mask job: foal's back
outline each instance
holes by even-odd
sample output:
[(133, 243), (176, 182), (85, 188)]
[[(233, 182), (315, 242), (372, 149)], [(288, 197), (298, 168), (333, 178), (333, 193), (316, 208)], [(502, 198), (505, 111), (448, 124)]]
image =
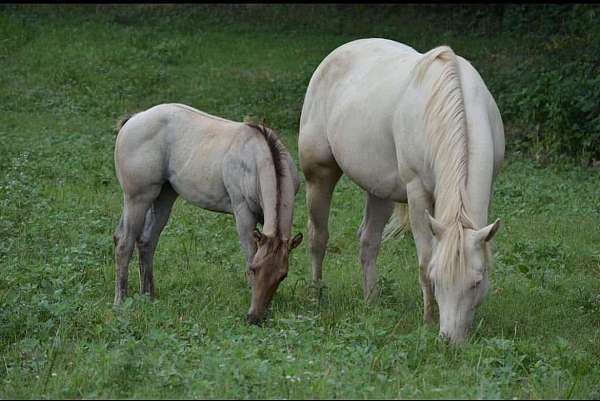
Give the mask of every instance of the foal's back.
[(148, 187), (160, 186), (168, 181), (176, 192), (184, 199), (202, 208), (218, 211), (231, 212), (228, 194), (223, 181), (223, 161), (229, 149), (237, 142), (244, 140), (244, 131), (249, 128), (244, 124), (223, 119), (181, 104), (162, 104), (139, 113), (129, 119), (122, 128), (117, 139), (115, 149), (115, 161), (118, 179), (126, 195), (133, 197), (146, 192)]

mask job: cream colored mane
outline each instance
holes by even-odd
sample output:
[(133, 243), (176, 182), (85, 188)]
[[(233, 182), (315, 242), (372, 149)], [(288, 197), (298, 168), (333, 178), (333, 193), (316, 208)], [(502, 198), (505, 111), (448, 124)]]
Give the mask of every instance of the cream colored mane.
[(438, 245), (437, 257), (441, 268), (437, 270), (441, 280), (450, 283), (465, 276), (467, 266), (464, 247), (464, 228), (475, 228), (468, 212), (469, 208), (466, 192), (468, 176), (468, 140), (466, 119), (458, 60), (452, 49), (447, 46), (439, 46), (427, 52), (415, 66), (412, 72), (417, 84), (422, 84), (430, 66), (438, 60), (442, 62), (441, 71), (431, 88), (432, 92), (427, 102), (424, 114), (426, 142), (430, 145), (425, 158), (433, 169), (436, 179), (435, 194), (435, 218), (445, 226), (444, 238)]

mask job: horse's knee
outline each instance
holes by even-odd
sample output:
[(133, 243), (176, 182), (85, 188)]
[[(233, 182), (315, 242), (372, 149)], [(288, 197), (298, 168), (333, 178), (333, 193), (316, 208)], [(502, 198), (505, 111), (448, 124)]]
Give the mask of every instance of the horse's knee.
[(323, 226), (318, 228), (312, 221), (309, 221), (309, 230), (311, 247), (321, 247), (326, 245), (328, 241), (329, 237), (329, 233), (328, 228)]
[(363, 221), (357, 230), (356, 235), (360, 242), (362, 235), (362, 234), (364, 230), (364, 221)]
[(124, 242), (121, 238), (120, 238), (116, 240), (115, 247), (115, 254), (119, 257), (126, 254), (128, 249), (127, 245)]
[(122, 237), (120, 230), (118, 230), (113, 233), (113, 242), (115, 247), (117, 247)]
[(117, 234), (113, 237), (115, 244), (115, 254), (118, 258), (129, 257), (128, 255), (130, 254), (133, 248), (133, 242), (125, 235)]
[(148, 239), (143, 238), (137, 241), (136, 240), (136, 244), (140, 253), (145, 254), (153, 251), (153, 242)]
[(379, 248), (381, 242), (378, 238), (374, 238), (365, 231), (367, 230), (363, 230), (360, 236), (360, 260), (363, 265), (371, 261), (375, 256)]
[(362, 229), (359, 238), (361, 250), (366, 251), (372, 251), (378, 249), (379, 245), (380, 245), (381, 241), (380, 237), (376, 238), (374, 235), (369, 233), (367, 229)]

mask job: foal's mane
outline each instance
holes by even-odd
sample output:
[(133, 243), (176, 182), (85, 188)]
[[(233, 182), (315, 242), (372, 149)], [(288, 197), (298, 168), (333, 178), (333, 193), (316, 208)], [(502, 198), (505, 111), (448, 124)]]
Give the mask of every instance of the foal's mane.
[(439, 46), (424, 54), (412, 71), (416, 83), (423, 83), (430, 66), (437, 60), (441, 61), (440, 71), (431, 88), (431, 92), (426, 104), (424, 117), (426, 142), (429, 146), (425, 158), (434, 171), (436, 181), (434, 197), (435, 201), (435, 216), (446, 228), (444, 235), (446, 240), (439, 242), (440, 269), (437, 270), (442, 280), (451, 282), (463, 275), (467, 271), (464, 247), (464, 228), (475, 229), (474, 225), (468, 213), (469, 207), (466, 191), (468, 176), (468, 159), (469, 155), (467, 126), (459, 66), (457, 56), (449, 46)]
[(269, 149), (273, 164), (275, 173), (276, 197), (276, 238), (279, 238), (281, 233), (280, 224), (280, 217), (281, 199), (282, 195), (281, 190), (281, 180), (285, 175), (283, 163), (283, 155), (286, 150), (278, 136), (274, 130), (266, 127), (263, 123), (246, 123), (246, 125), (254, 129), (263, 137), (267, 144)]

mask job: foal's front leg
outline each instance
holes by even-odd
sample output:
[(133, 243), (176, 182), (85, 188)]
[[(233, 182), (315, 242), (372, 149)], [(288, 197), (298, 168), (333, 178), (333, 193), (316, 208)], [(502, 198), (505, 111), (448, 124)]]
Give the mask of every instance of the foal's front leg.
[(234, 216), (242, 250), (246, 259), (247, 267), (248, 268), (252, 261), (255, 254), (256, 254), (257, 248), (256, 240), (254, 239), (253, 232), (256, 227), (257, 222), (256, 218), (245, 203), (242, 203), (234, 207)]

